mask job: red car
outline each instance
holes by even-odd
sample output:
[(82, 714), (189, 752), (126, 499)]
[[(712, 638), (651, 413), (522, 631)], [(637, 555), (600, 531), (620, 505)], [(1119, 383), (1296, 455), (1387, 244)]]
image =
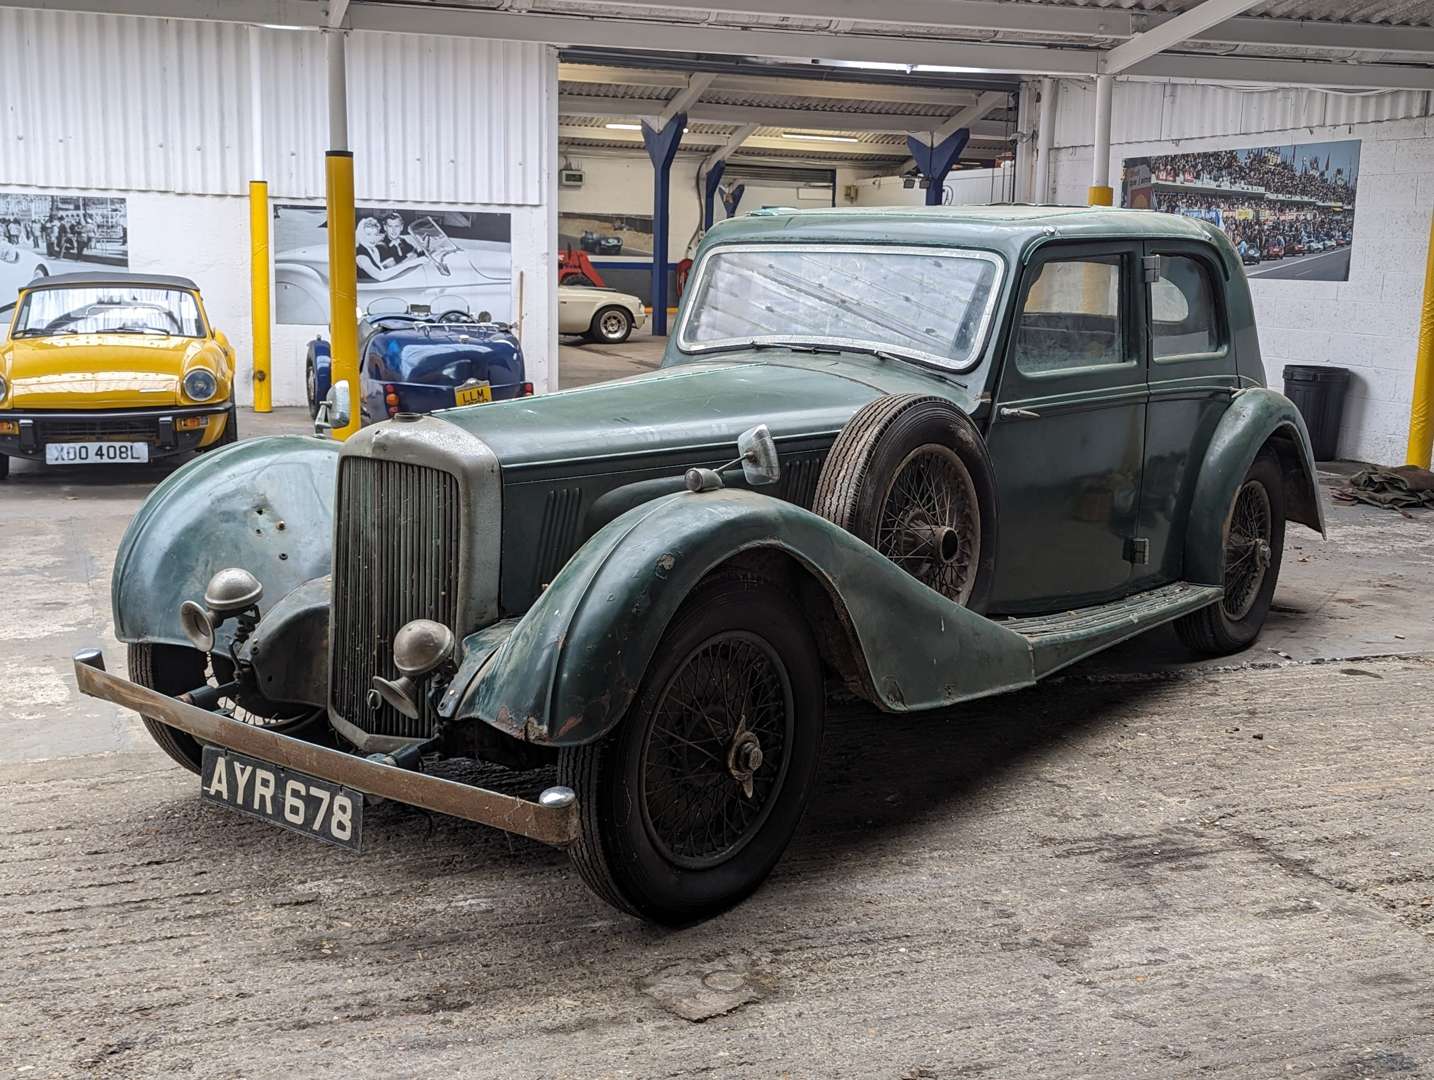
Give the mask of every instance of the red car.
[(1282, 259), (1285, 255), (1285, 249), (1283, 241), (1277, 237), (1266, 242), (1264, 253), (1265, 259)]

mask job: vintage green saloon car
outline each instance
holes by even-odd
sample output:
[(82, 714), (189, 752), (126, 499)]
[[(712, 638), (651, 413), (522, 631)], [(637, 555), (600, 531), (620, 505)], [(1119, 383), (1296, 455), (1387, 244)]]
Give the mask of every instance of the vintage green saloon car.
[[(716, 226), (704, 239), (662, 368), (647, 375), (563, 393), (392, 420), (339, 442), (298, 436), (257, 439), (202, 457), (166, 479), (135, 517), (118, 553), (112, 585), (116, 635), (129, 646), (130, 681), (106, 672), (97, 650), (75, 658), (82, 690), (136, 709), (170, 756), (199, 773), (203, 796), (333, 843), (359, 846), (365, 795), (399, 800), (567, 847), (586, 883), (613, 905), (661, 923), (687, 923), (726, 909), (757, 887), (785, 850), (818, 774), (826, 690), (843, 685), (885, 713), (934, 709), (1027, 685), (1081, 658), (1166, 621), (1197, 654), (1233, 653), (1258, 636), (1275, 588), (1287, 519), (1324, 531), (1306, 427), (1290, 401), (1266, 388), (1242, 261), (1217, 228), (1151, 212), (1031, 207), (760, 212)], [(524, 770), (556, 766), (531, 800), (444, 778), (443, 758), (478, 758)]]

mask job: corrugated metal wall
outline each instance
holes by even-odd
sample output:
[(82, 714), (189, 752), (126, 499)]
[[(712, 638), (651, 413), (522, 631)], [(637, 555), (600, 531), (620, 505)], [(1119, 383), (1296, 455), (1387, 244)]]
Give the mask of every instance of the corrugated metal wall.
[[(87, 15), (0, 8), (0, 184), (63, 188), (168, 191), (190, 194), (242, 194), (250, 177), (249, 28), (234, 24)], [(545, 123), (549, 60), (543, 45), (454, 38), (358, 33), (350, 36), (348, 61), (350, 133), (360, 200), (533, 205), (544, 200), (542, 173), (554, 135)], [(323, 195), (327, 96), (324, 43), (316, 32), (265, 30), (254, 33), (261, 55), (266, 170), (275, 196), (314, 199)]]
[[(1221, 86), (1148, 82), (1120, 82), (1112, 106), (1112, 143), (1124, 143), (1249, 134), (1333, 125), (1355, 124), (1428, 115), (1429, 94), (1413, 91), (1355, 95), (1291, 89), (1244, 91)], [(1092, 81), (1062, 80), (1058, 101), (1055, 145), (1063, 147), (1092, 144), (1094, 128), (1094, 86)]]

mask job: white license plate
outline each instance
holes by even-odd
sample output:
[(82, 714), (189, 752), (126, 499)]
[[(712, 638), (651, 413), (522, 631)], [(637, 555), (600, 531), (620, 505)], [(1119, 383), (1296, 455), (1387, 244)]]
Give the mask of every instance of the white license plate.
[(363, 795), (353, 790), (206, 744), (202, 756), (200, 797), (313, 838), (355, 850), (361, 850)]
[(97, 442), (48, 443), (45, 448), (45, 460), (48, 465), (73, 465), (145, 463), (149, 461), (149, 445), (144, 442)]

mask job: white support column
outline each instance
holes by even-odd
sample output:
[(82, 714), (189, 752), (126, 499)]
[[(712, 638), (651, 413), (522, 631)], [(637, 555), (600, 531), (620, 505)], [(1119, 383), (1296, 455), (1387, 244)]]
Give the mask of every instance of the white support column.
[(1015, 150), (1013, 171), (1014, 181), (1010, 198), (1017, 203), (1030, 202), (1034, 152), (1034, 133), (1032, 129), (1032, 118), (1034, 114), (1034, 99), (1037, 85), (1033, 80), (1026, 80), (1022, 83), (1018, 101)]
[(328, 83), (329, 151), (345, 151), (349, 149), (348, 130), (345, 34), (342, 30), (335, 29), (324, 32), (326, 44)]
[(1114, 77), (1110, 75), (1097, 75), (1096, 80), (1096, 112), (1092, 179), (1088, 194), (1089, 205), (1111, 206), (1113, 202), (1113, 193), (1109, 184), (1110, 168), (1110, 141)]
[(1045, 77), (1040, 82), (1040, 107), (1032, 201), (1039, 204), (1049, 203), (1051, 199), (1051, 161), (1056, 114), (1058, 82), (1053, 78)]

